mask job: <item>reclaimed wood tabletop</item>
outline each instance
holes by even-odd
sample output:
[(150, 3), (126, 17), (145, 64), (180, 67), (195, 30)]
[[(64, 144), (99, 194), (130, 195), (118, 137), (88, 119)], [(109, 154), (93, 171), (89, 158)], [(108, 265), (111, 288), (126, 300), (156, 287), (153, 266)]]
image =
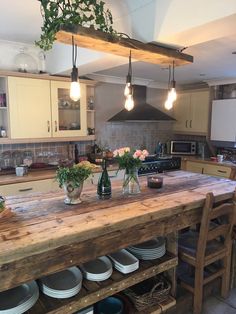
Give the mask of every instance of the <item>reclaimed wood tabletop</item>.
[(200, 221), (203, 206), (207, 192), (213, 192), (217, 201), (226, 201), (231, 198), (236, 186), (236, 181), (182, 171), (174, 171), (163, 174), (164, 184), (162, 189), (148, 189), (145, 177), (140, 177), (141, 193), (137, 195), (126, 196), (122, 195), (122, 181), (113, 182), (112, 198), (108, 200), (99, 200), (96, 195), (96, 186), (84, 187), (82, 198), (83, 202), (77, 205), (65, 205), (63, 201), (64, 197), (63, 192), (40, 193), (34, 193), (23, 196), (13, 196), (7, 198), (7, 205), (11, 208), (13, 216), (0, 220), (0, 292), (24, 282), (76, 265), (135, 243), (139, 243), (155, 236), (165, 235)]

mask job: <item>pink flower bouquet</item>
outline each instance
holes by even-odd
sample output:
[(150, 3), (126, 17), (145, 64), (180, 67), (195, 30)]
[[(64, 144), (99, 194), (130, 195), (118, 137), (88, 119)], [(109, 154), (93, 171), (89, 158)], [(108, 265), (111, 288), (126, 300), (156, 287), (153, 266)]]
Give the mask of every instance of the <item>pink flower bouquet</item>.
[(142, 161), (144, 161), (146, 156), (150, 155), (149, 154), (147, 150), (140, 150), (130, 151), (132, 150), (128, 147), (124, 147), (117, 149), (113, 152), (113, 156), (115, 157), (119, 164), (120, 169), (124, 169), (128, 170), (129, 169), (138, 168), (142, 165)]

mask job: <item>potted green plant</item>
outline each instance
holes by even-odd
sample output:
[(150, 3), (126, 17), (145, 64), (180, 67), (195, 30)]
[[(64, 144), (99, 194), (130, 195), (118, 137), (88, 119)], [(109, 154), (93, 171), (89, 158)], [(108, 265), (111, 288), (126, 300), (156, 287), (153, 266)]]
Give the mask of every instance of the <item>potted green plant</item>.
[(69, 204), (73, 205), (76, 204), (81, 203), (80, 195), (81, 195), (82, 190), (84, 181), (91, 175), (92, 171), (96, 166), (87, 161), (81, 161), (81, 162), (70, 167), (64, 166), (59, 167), (57, 171), (56, 172), (56, 180), (58, 181), (60, 188), (63, 188), (66, 194), (66, 196), (65, 201), (64, 199), (65, 204)]
[(70, 27), (76, 25), (80, 25), (86, 27), (93, 27), (94, 29), (109, 33), (115, 33), (112, 27), (113, 22), (112, 15), (109, 9), (104, 9), (105, 2), (98, 0), (72, 0), (74, 1), (66, 0), (38, 0), (41, 4), (41, 14), (43, 18), (43, 25), (41, 28), (42, 32), (41, 35), (40, 40), (36, 42), (39, 47), (45, 51), (51, 49), (54, 42), (56, 38), (56, 34), (62, 26), (66, 27)]

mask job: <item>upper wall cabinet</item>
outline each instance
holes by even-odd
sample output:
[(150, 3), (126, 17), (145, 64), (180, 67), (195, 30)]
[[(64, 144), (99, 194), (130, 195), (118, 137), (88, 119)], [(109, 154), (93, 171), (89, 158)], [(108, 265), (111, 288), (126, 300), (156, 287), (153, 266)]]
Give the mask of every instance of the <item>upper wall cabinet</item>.
[[(70, 81), (54, 80), (49, 76), (44, 79), (28, 77), (8, 76), (6, 77), (0, 77), (0, 128), (5, 130), (6, 139), (0, 139), (1, 142), (23, 141), (28, 139), (31, 141), (45, 141), (74, 140), (94, 140), (94, 132), (89, 131), (94, 129), (94, 119), (91, 119), (91, 115), (94, 111), (90, 109), (89, 105), (94, 98), (94, 82), (83, 81), (87, 83), (81, 83), (81, 97), (79, 101), (75, 102), (71, 100), (69, 96), (70, 88)], [(1, 97), (5, 96), (4, 103), (1, 104)], [(89, 116), (89, 124), (87, 122)]]
[(209, 90), (198, 90), (178, 93), (178, 97), (176, 102), (174, 105), (174, 117), (176, 121), (174, 125), (174, 132), (177, 133), (193, 134), (206, 135), (208, 132), (209, 107)]
[(8, 90), (9, 106), (10, 128), (10, 134), (12, 139), (29, 138), (46, 138), (51, 137), (51, 112), (50, 89), (50, 80), (39, 80), (28, 78), (12, 77), (8, 77)]
[(214, 100), (212, 104), (212, 108), (211, 131), (211, 140), (219, 141), (223, 141), (236, 142), (236, 125), (235, 121), (236, 113), (236, 99), (225, 99), (223, 100)]
[(52, 133), (53, 137), (71, 137), (80, 135), (83, 136), (87, 135), (87, 106), (86, 85), (80, 83), (81, 91), (81, 96), (80, 100), (76, 102), (71, 100), (69, 95), (70, 93), (70, 82), (51, 81), (51, 92), (52, 114)]

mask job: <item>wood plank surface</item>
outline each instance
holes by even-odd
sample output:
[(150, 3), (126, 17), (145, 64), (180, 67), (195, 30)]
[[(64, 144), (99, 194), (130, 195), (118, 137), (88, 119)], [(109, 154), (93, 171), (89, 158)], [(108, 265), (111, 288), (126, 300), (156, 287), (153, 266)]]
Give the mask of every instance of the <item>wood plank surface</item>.
[(155, 236), (168, 234), (200, 221), (204, 201), (207, 192), (213, 191), (217, 201), (225, 201), (231, 198), (236, 185), (235, 181), (181, 171), (163, 173), (164, 185), (161, 190), (150, 189), (146, 188), (146, 177), (140, 178), (142, 194), (124, 197), (121, 193), (121, 181), (113, 182), (113, 199), (102, 201), (97, 199), (95, 186), (84, 188), (83, 201), (80, 205), (67, 206), (63, 203), (64, 195), (60, 192), (52, 194), (48, 193), (25, 196), (9, 197), (6, 202), (12, 209), (14, 215), (10, 218), (0, 220), (0, 290), (2, 291), (32, 279), (67, 268), (109, 253), (132, 244), (139, 243)]
[(75, 44), (81, 47), (112, 54), (117, 55), (128, 58), (131, 50), (133, 59), (150, 63), (157, 64), (172, 64), (173, 60), (175, 60), (175, 65), (182, 65), (187, 64), (193, 62), (193, 56), (180, 52), (175, 49), (170, 48), (159, 45), (155, 45), (151, 43), (144, 43), (134, 39), (128, 38), (115, 37), (110, 34), (80, 26), (73, 26), (62, 29), (56, 35), (57, 41), (67, 44), (72, 45), (72, 35), (74, 35), (74, 40)]

